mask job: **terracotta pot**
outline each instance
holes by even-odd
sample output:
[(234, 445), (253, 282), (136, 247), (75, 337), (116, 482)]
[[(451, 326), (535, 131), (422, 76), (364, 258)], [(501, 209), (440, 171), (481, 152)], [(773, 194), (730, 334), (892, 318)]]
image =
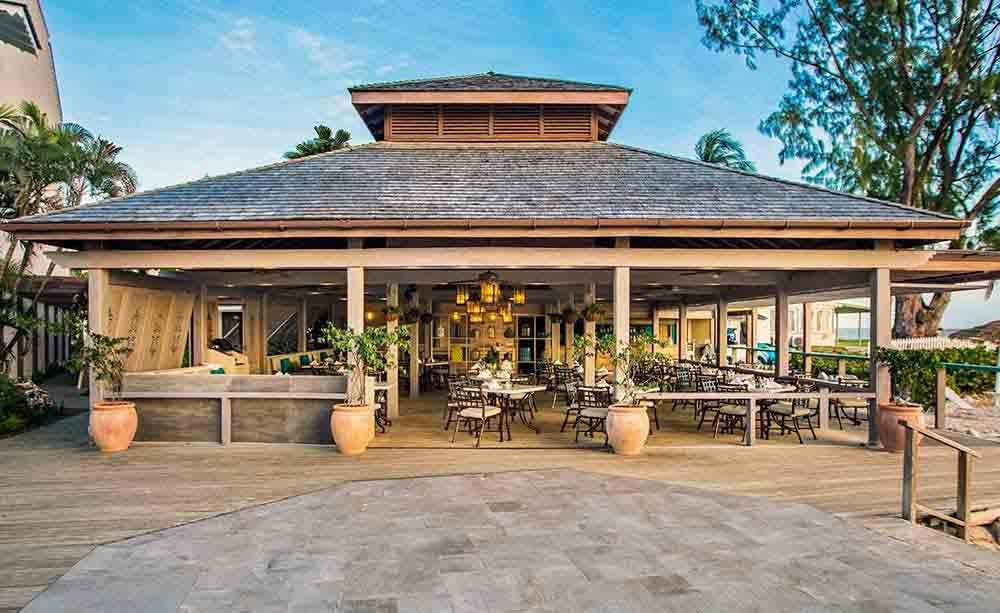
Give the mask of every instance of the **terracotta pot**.
[(606, 424), (609, 442), (616, 454), (630, 456), (639, 455), (645, 445), (649, 432), (649, 419), (646, 407), (639, 405), (612, 405), (609, 409)]
[[(925, 425), (923, 407), (919, 405), (889, 403), (879, 405), (879, 439), (885, 449), (893, 453), (899, 453), (905, 451), (906, 437), (906, 429), (898, 423), (900, 419), (907, 421), (911, 424), (921, 427)], [(915, 442), (918, 446), (922, 439), (922, 435), (916, 433)]]
[(137, 414), (134, 402), (124, 401), (101, 401), (95, 402), (90, 412), (89, 425), (91, 435), (101, 452), (112, 453), (127, 450), (134, 438), (137, 428)]
[(350, 456), (358, 455), (365, 452), (370, 441), (374, 436), (374, 406), (366, 404), (335, 404), (331, 417), (331, 430), (338, 453)]

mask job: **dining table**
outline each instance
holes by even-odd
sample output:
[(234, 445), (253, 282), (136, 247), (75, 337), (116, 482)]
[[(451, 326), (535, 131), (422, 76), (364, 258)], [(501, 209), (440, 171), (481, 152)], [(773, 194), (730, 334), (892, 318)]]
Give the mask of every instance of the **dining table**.
[[(546, 385), (535, 385), (513, 384), (508, 386), (503, 384), (495, 385), (488, 384), (482, 387), (466, 387), (465, 391), (479, 392), (490, 398), (494, 398), (498, 407), (503, 411), (509, 427), (509, 418), (513, 415), (519, 418), (522, 424), (531, 429), (537, 434), (541, 432), (540, 428), (533, 423), (533, 416), (536, 409), (533, 398), (535, 394), (546, 391)], [(508, 429), (508, 441), (510, 435)]]

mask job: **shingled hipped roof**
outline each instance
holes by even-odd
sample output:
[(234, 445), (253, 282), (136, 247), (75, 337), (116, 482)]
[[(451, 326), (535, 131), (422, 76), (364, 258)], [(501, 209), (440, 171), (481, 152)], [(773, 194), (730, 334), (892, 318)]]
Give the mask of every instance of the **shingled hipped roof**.
[(7, 225), (10, 230), (70, 229), (74, 226), (127, 227), (238, 223), (242, 226), (287, 221), (349, 221), (361, 225), (398, 220), (504, 220), (552, 224), (572, 220), (620, 222), (634, 219), (640, 225), (668, 226), (680, 222), (711, 227), (761, 224), (835, 226), (958, 227), (961, 221), (935, 213), (619, 145), (592, 142), (543, 144), (372, 144), (192, 182), (18, 220)]
[(485, 91), (494, 92), (537, 91), (589, 92), (600, 91), (630, 92), (631, 89), (618, 86), (575, 81), (504, 74), (492, 72), (478, 74), (365, 84), (352, 87), (348, 91)]

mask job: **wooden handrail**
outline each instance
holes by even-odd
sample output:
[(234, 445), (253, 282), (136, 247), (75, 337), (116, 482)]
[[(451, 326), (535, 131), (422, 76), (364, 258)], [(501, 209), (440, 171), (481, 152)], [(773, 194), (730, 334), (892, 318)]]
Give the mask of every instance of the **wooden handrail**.
[[(970, 514), (971, 506), (970, 488), (973, 457), (979, 457), (978, 452), (938, 434), (900, 419), (898, 424), (904, 427), (906, 435), (906, 444), (904, 454), (901, 504), (902, 508), (901, 517), (916, 525), (920, 513), (934, 517), (957, 527), (959, 537), (969, 543), (971, 535), (969, 528), (986, 522), (992, 516), (988, 513)], [(956, 504), (955, 516), (917, 503), (917, 487), (919, 471), (917, 435), (919, 434), (936, 441), (958, 452)]]
[(968, 453), (977, 458), (981, 457), (979, 453), (972, 449), (956, 442), (948, 438), (919, 426), (911, 424), (906, 420), (898, 420), (899, 425), (903, 426), (908, 429), (917, 432), (922, 435), (938, 442), (957, 451)]

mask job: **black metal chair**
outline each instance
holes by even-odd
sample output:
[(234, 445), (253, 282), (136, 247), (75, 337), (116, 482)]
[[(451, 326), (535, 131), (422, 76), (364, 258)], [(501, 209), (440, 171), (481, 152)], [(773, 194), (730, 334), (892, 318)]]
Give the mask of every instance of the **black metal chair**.
[[(483, 431), (495, 431), (499, 433), (499, 441), (504, 442), (504, 414), (500, 407), (487, 404), (481, 390), (462, 387), (458, 393), (460, 408), (456, 415), (455, 426), (451, 438), (452, 445), (461, 425), (465, 424), (476, 438), (476, 448), (480, 447)], [(496, 424), (496, 430), (490, 430), (490, 424)]]
[[(805, 420), (814, 440), (818, 440), (811, 418), (814, 414), (818, 415), (818, 398), (817, 407), (813, 408), (811, 398), (796, 398), (789, 401), (785, 400), (772, 403), (767, 408), (769, 421), (777, 420), (781, 435), (791, 432), (795, 433), (800, 444), (804, 444), (800, 429), (800, 420)], [(815, 391), (815, 385), (801, 381), (796, 382), (797, 391), (805, 393)]]
[(606, 430), (606, 422), (609, 408), (611, 403), (611, 387), (580, 386), (576, 387), (576, 403), (578, 410), (574, 425), (575, 435), (575, 442), (579, 442), (582, 424), (585, 428), (583, 431), (584, 435), (592, 438), (596, 432), (604, 432), (605, 436), (604, 446), (608, 447), (608, 436)]

